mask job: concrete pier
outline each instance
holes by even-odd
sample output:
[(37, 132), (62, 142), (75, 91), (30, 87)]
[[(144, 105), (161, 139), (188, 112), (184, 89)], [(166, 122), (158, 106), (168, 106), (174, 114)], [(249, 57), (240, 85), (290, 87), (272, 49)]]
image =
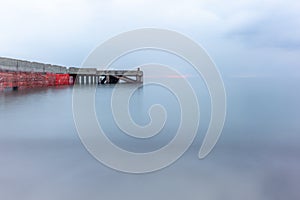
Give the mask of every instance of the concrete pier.
[(69, 68), (62, 66), (47, 64), (40, 63), (0, 57), (0, 90), (7, 88), (7, 87), (17, 89), (20, 87), (26, 88), (29, 87), (42, 87), (58, 85), (83, 84), (105, 84), (128, 83), (143, 83), (143, 72), (139, 68), (136, 70), (99, 70), (95, 68), (83, 68), (69, 67)]
[(130, 83), (142, 83), (143, 81), (143, 73), (139, 68), (136, 70), (98, 70), (95, 68), (79, 68), (71, 67), (67, 70), (71, 77), (72, 76), (77, 80), (76, 83), (81, 84), (112, 84), (121, 82)]

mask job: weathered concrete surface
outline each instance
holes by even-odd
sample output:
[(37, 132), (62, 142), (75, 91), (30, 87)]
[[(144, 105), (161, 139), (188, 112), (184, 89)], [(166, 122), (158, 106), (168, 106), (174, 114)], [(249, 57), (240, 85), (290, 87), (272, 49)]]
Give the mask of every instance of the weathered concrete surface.
[(66, 67), (48, 64), (46, 64), (35, 62), (26, 61), (8, 58), (0, 57), (0, 70), (5, 71), (11, 71), (30, 72), (42, 72), (46, 73), (46, 72), (50, 73), (63, 74), (67, 73), (67, 69)]
[(88, 75), (97, 75), (101, 76), (108, 75), (120, 76), (124, 75), (129, 76), (143, 76), (143, 72), (139, 70), (108, 70), (110, 69), (104, 70), (98, 70), (95, 68), (79, 68), (71, 67), (68, 69), (68, 73), (71, 74)]
[(79, 68), (71, 67), (68, 69), (68, 73), (71, 74), (79, 74), (92, 75), (96, 75), (97, 71), (97, 69), (95, 68)]

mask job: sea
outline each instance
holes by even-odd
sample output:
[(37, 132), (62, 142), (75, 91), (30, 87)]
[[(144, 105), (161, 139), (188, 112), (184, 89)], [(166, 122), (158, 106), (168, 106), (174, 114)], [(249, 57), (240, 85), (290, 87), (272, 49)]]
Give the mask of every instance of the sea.
[[(169, 166), (153, 172), (137, 174), (121, 172), (107, 166), (96, 159), (85, 147), (81, 141), (74, 121), (72, 99), (74, 86), (67, 86), (29, 89), (14, 91), (8, 90), (0, 93), (0, 199), (7, 200), (28, 199), (33, 200), (76, 199), (118, 199), (145, 200), (162, 199), (245, 200), (300, 200), (300, 171), (300, 78), (287, 78), (278, 76), (262, 77), (225, 77), (224, 82), (227, 98), (227, 108), (226, 119), (221, 136), (212, 151), (203, 159), (198, 159), (198, 153), (208, 127), (211, 116), (210, 97), (204, 82), (197, 76), (185, 76), (183, 77), (164, 77), (169, 78), (188, 79), (194, 87), (199, 103), (201, 116), (196, 138), (186, 152), (175, 162)], [(98, 120), (109, 139), (118, 146), (128, 151), (141, 153), (157, 150), (166, 145), (175, 135), (180, 122), (180, 110), (178, 100), (169, 90), (159, 85), (150, 84), (141, 86), (134, 92), (130, 100), (128, 109), (135, 124), (146, 125), (151, 121), (148, 112), (151, 105), (161, 104), (168, 114), (165, 125), (159, 134), (149, 139), (133, 138), (125, 134), (117, 125), (113, 118), (111, 106), (111, 95), (115, 85), (96, 85), (95, 102), (95, 110)], [(90, 86), (81, 86), (82, 91)], [(121, 87), (132, 87), (129, 83)]]

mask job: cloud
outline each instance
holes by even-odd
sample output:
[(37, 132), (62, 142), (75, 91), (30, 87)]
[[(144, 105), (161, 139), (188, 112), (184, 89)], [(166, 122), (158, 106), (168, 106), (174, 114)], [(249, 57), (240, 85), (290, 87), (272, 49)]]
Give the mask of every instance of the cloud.
[(278, 0), (266, 0), (262, 1), (256, 0), (227, 1), (213, 0), (188, 0), (184, 1), (174, 0), (161, 1), (157, 0), (61, 0), (47, 0), (43, 1), (33, 0), (23, 1), (19, 0), (1, 1), (0, 21), (2, 28), (0, 34), (0, 55), (57, 64), (70, 65), (80, 65), (89, 52), (99, 44), (112, 36), (128, 30), (144, 27), (154, 27), (172, 29), (188, 35), (206, 48), (220, 67), (232, 70), (241, 70), (245, 67), (256, 66), (257, 70), (263, 66), (281, 65), (287, 63), (294, 66), (299, 64), (297, 56), (288, 51), (298, 51), (300, 46), (300, 24), (298, 11), (300, 6), (297, 0), (288, 0), (284, 1)]
[[(287, 1), (283, 2), (275, 1), (275, 4), (269, 4), (263, 5), (259, 8), (255, 10), (248, 10), (249, 14), (245, 17), (241, 17), (243, 19), (241, 23), (229, 29), (228, 30), (226, 35), (232, 39), (237, 39), (249, 46), (256, 47), (279, 48), (290, 50), (300, 50), (300, 20), (299, 22), (300, 15), (298, 11), (300, 10), (300, 4), (296, 1)], [(238, 15), (237, 18), (240, 18)], [(291, 7), (290, 5), (294, 5)]]
[(173, 29), (188, 32), (196, 27), (200, 28), (202, 35), (206, 34), (209, 29), (210, 24), (218, 20), (215, 14), (203, 8), (201, 3), (191, 0), (184, 3), (181, 1), (158, 1), (134, 0), (128, 1), (114, 0), (110, 1), (106, 0), (99, 1), (91, 0), (51, 0), (45, 1), (29, 0), (27, 1), (15, 0), (1, 2), (0, 22), (3, 28), (0, 33), (0, 54), (4, 56), (22, 58), (26, 59), (53, 62), (57, 64), (80, 64), (89, 51), (106, 39), (121, 32), (141, 27), (156, 27)]

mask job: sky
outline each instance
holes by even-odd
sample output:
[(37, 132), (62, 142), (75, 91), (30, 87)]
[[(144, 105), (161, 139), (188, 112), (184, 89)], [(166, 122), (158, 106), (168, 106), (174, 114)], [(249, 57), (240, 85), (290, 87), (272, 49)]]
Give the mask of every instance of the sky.
[(238, 1), (232, 0), (223, 1), (217, 0), (187, 0), (183, 1), (175, 0), (102, 0), (98, 1), (94, 0), (15, 0), (5, 1), (1, 0), (0, 22), (1, 26), (0, 37), (0, 56), (36, 61), (67, 66), (79, 66), (93, 49), (106, 40), (113, 36), (123, 32), (135, 29), (149, 27), (169, 29), (177, 31), (188, 36), (203, 46), (219, 68), (231, 76), (244, 78), (262, 76), (277, 75), (298, 76), (300, 69), (300, 1), (294, 0), (242, 0)]
[[(299, 195), (297, 190), (299, 163), (297, 159), (299, 152), (299, 121), (300, 53), (300, 0), (152, 0), (0, 0), (0, 57), (6, 57), (67, 66), (80, 66), (92, 50), (108, 39), (123, 32), (146, 27), (174, 30), (189, 37), (201, 45), (208, 53), (218, 68), (225, 83), (227, 99), (227, 114), (225, 127), (216, 150), (217, 162), (207, 165), (194, 165), (199, 169), (205, 169), (204, 173), (198, 174), (198, 179), (185, 173), (179, 174), (179, 178), (186, 181), (187, 187), (195, 183), (195, 192), (201, 189), (206, 192), (213, 188), (212, 194), (219, 196), (235, 190), (244, 197), (246, 191), (249, 197), (258, 194), (263, 196), (267, 193), (275, 199), (285, 195)], [(49, 168), (50, 176), (56, 170), (48, 161), (40, 162), (39, 158), (49, 159), (37, 153), (34, 159), (28, 166), (28, 143), (25, 142), (24, 151), (18, 151), (24, 147), (18, 143), (16, 154), (2, 156), (5, 150), (0, 151), (0, 158), (9, 159), (1, 172), (17, 172), (7, 173), (2, 177), (13, 177), (15, 181), (16, 174), (20, 176), (19, 183), (11, 187), (11, 181), (4, 184), (4, 194), (27, 194), (36, 190), (36, 186), (21, 181), (36, 180), (40, 178), (38, 188), (42, 190), (36, 195), (52, 192), (49, 196), (65, 193), (77, 194), (69, 191), (79, 191), (79, 185), (87, 183), (86, 174), (79, 171), (76, 178), (85, 181), (74, 182), (74, 171), (65, 172), (70, 163), (66, 157), (60, 168), (61, 173), (73, 179), (60, 179), (62, 184), (57, 184), (57, 179), (52, 176), (46, 185), (40, 183), (44, 178), (38, 174), (44, 174), (45, 169)], [(5, 126), (7, 132), (24, 137), (23, 126), (36, 134), (40, 133), (40, 129), (31, 124), (38, 120), (46, 123), (53, 118), (51, 113), (58, 110), (48, 106), (48, 101), (37, 101), (34, 94), (24, 99), (25, 105), (31, 105), (25, 108), (20, 101), (9, 100), (17, 96), (4, 95), (7, 106), (1, 107), (10, 114), (0, 115), (2, 124), (7, 124), (18, 116), (22, 126)], [(54, 119), (58, 121), (53, 130), (47, 129), (50, 136), (53, 132), (69, 134), (74, 122), (66, 129), (59, 120), (70, 119), (71, 110), (61, 111), (62, 115)], [(51, 103), (56, 102), (65, 109), (71, 109), (68, 94), (58, 90), (47, 98)], [(122, 179), (114, 175), (116, 181), (107, 181), (113, 185), (126, 183), (127, 187), (114, 195), (118, 195), (132, 191), (129, 179)], [(101, 177), (88, 174), (95, 183), (90, 185), (83, 194), (93, 191), (102, 192), (97, 185), (107, 174)], [(215, 188), (194, 181), (201, 181), (208, 174), (214, 174), (209, 184), (217, 187), (221, 192), (215, 192)], [(195, 86), (204, 105), (201, 109), (210, 109), (203, 93), (199, 84)], [(34, 112), (38, 106), (49, 112), (45, 119), (39, 116), (44, 112)], [(88, 171), (93, 173), (98, 169), (99, 165), (92, 169), (88, 163)], [(29, 172), (25, 173), (21, 168), (23, 160)], [(22, 158), (20, 162), (16, 159), (18, 164), (9, 165), (15, 158)], [(84, 170), (88, 162), (81, 162), (80, 170)], [(169, 187), (171, 191), (181, 193), (182, 183), (179, 190)], [(156, 176), (148, 179), (157, 185)], [(28, 109), (33, 112), (33, 120), (28, 115)], [(103, 195), (109, 195), (112, 190), (106, 190)], [(64, 156), (69, 156), (69, 145), (66, 151)], [(58, 148), (58, 157), (64, 155)], [(163, 184), (167, 183), (169, 179), (163, 178)], [(16, 108), (17, 112), (11, 112), (11, 108)], [(178, 175), (176, 167), (171, 169)], [(20, 193), (16, 192), (15, 186), (20, 189)], [(229, 185), (227, 179), (235, 182)], [(231, 139), (236, 137), (237, 144)], [(135, 59), (132, 54), (128, 59)], [(55, 186), (50, 191), (48, 186)], [(85, 155), (80, 151), (77, 155)], [(216, 172), (214, 164), (218, 165)], [(108, 173), (106, 168), (102, 173)], [(36, 153), (44, 152), (47, 148)], [(206, 173), (213, 169), (213, 173)]]

